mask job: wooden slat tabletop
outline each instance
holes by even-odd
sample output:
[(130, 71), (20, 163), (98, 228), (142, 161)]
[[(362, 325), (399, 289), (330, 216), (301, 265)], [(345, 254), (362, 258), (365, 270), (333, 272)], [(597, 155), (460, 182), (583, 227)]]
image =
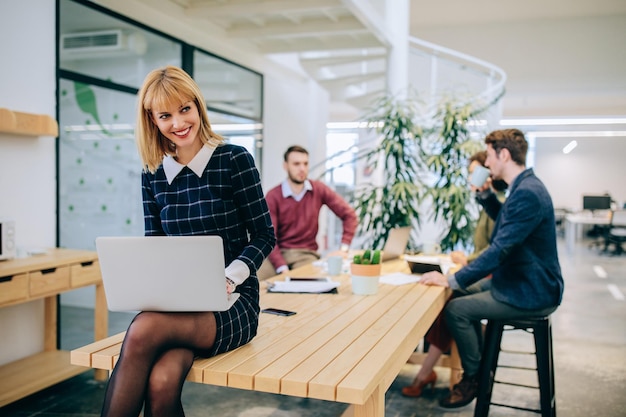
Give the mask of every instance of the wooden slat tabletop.
[[(258, 332), (252, 342), (233, 351), (211, 358), (196, 360), (187, 379), (195, 382), (355, 404), (360, 407), (358, 415), (380, 415), (380, 409), (384, 410), (384, 394), (443, 307), (448, 294), (444, 288), (410, 284), (399, 286), (380, 284), (377, 295), (365, 296), (352, 294), (349, 274), (332, 277), (341, 283), (337, 294), (315, 294), (271, 293), (266, 291), (267, 282), (261, 282), (261, 309), (271, 307), (295, 311), (295, 315), (285, 317), (261, 313)], [(107, 339), (72, 351), (72, 364), (111, 370), (118, 356), (123, 334), (118, 334)], [(322, 269), (312, 265), (289, 272), (292, 277), (323, 276)], [(406, 262), (401, 259), (383, 264), (383, 273), (409, 272)], [(284, 279), (280, 275), (272, 280)]]

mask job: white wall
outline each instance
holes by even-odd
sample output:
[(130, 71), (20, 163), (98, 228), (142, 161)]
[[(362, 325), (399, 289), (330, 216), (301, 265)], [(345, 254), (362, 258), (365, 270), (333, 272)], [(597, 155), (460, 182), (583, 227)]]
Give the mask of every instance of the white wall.
[(310, 164), (314, 165), (325, 157), (325, 141), (328, 101), (328, 95), (312, 83), (286, 79), (269, 74), (265, 74), (264, 107), (264, 120), (265, 124), (264, 137), (262, 182), (266, 192), (285, 178), (285, 172), (282, 165), (284, 152), (288, 146), (299, 145), (308, 149), (310, 153)]
[[(55, 118), (55, 0), (24, 0), (2, 8), (0, 15), (0, 38), (4, 40), (0, 45), (0, 55), (4, 57), (0, 69), (0, 107), (19, 111), (49, 115)], [(19, 249), (30, 248), (54, 247), (56, 239), (55, 197), (56, 193), (55, 154), (55, 139), (50, 137), (34, 137), (0, 133), (0, 216), (13, 218), (16, 222), (16, 242)], [(43, 301), (35, 301), (26, 304), (0, 309), (0, 338), (3, 342), (0, 351), (0, 364), (43, 350)], [(36, 27), (37, 36), (26, 33)]]
[(535, 171), (539, 178), (544, 182), (552, 197), (554, 206), (577, 210), (582, 209), (582, 194), (600, 195), (608, 192), (617, 202), (622, 204), (626, 202), (626, 164), (623, 159), (626, 154), (626, 140), (622, 138), (576, 138), (578, 145), (570, 154), (563, 154), (562, 148), (572, 140), (568, 138), (538, 138), (536, 144)]

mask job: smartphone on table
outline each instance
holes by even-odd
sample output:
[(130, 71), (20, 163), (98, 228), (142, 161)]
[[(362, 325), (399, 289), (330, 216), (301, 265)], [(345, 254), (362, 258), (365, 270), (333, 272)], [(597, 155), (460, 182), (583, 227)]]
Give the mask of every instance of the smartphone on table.
[(296, 312), (281, 309), (273, 308), (267, 308), (260, 311), (264, 313), (279, 315), (282, 316), (290, 316), (296, 314)]

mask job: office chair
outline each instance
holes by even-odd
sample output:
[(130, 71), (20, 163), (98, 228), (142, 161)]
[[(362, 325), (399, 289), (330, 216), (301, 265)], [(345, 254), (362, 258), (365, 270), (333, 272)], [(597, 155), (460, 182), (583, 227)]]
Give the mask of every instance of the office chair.
[(612, 244), (616, 247), (612, 253), (614, 255), (620, 255), (625, 252), (622, 246), (622, 243), (626, 242), (626, 209), (620, 209), (612, 212), (611, 219), (606, 237), (605, 250), (608, 250), (609, 245)]
[(564, 226), (565, 218), (570, 212), (571, 211), (565, 208), (554, 208), (555, 222), (556, 229), (558, 237), (559, 236), (564, 236)]
[(601, 249), (601, 252), (608, 252), (608, 235), (610, 228), (610, 221), (613, 211), (609, 210), (602, 210), (592, 214), (593, 217), (604, 217), (610, 220), (607, 224), (594, 224), (592, 229), (587, 232), (587, 236), (593, 238), (587, 246), (591, 249), (597, 247)]

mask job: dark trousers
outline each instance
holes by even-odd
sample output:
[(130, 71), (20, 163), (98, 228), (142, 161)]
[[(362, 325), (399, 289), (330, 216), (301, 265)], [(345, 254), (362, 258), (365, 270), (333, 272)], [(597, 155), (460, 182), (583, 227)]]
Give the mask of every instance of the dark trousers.
[(505, 319), (547, 316), (556, 310), (556, 306), (538, 310), (527, 310), (519, 309), (508, 304), (500, 302), (494, 299), (491, 293), (491, 279), (484, 279), (463, 290), (457, 290), (459, 294), (449, 301), (445, 309), (446, 322), (454, 340), (456, 341), (464, 373), (472, 376), (477, 375), (480, 365), (482, 345), (482, 332), (481, 319)]

